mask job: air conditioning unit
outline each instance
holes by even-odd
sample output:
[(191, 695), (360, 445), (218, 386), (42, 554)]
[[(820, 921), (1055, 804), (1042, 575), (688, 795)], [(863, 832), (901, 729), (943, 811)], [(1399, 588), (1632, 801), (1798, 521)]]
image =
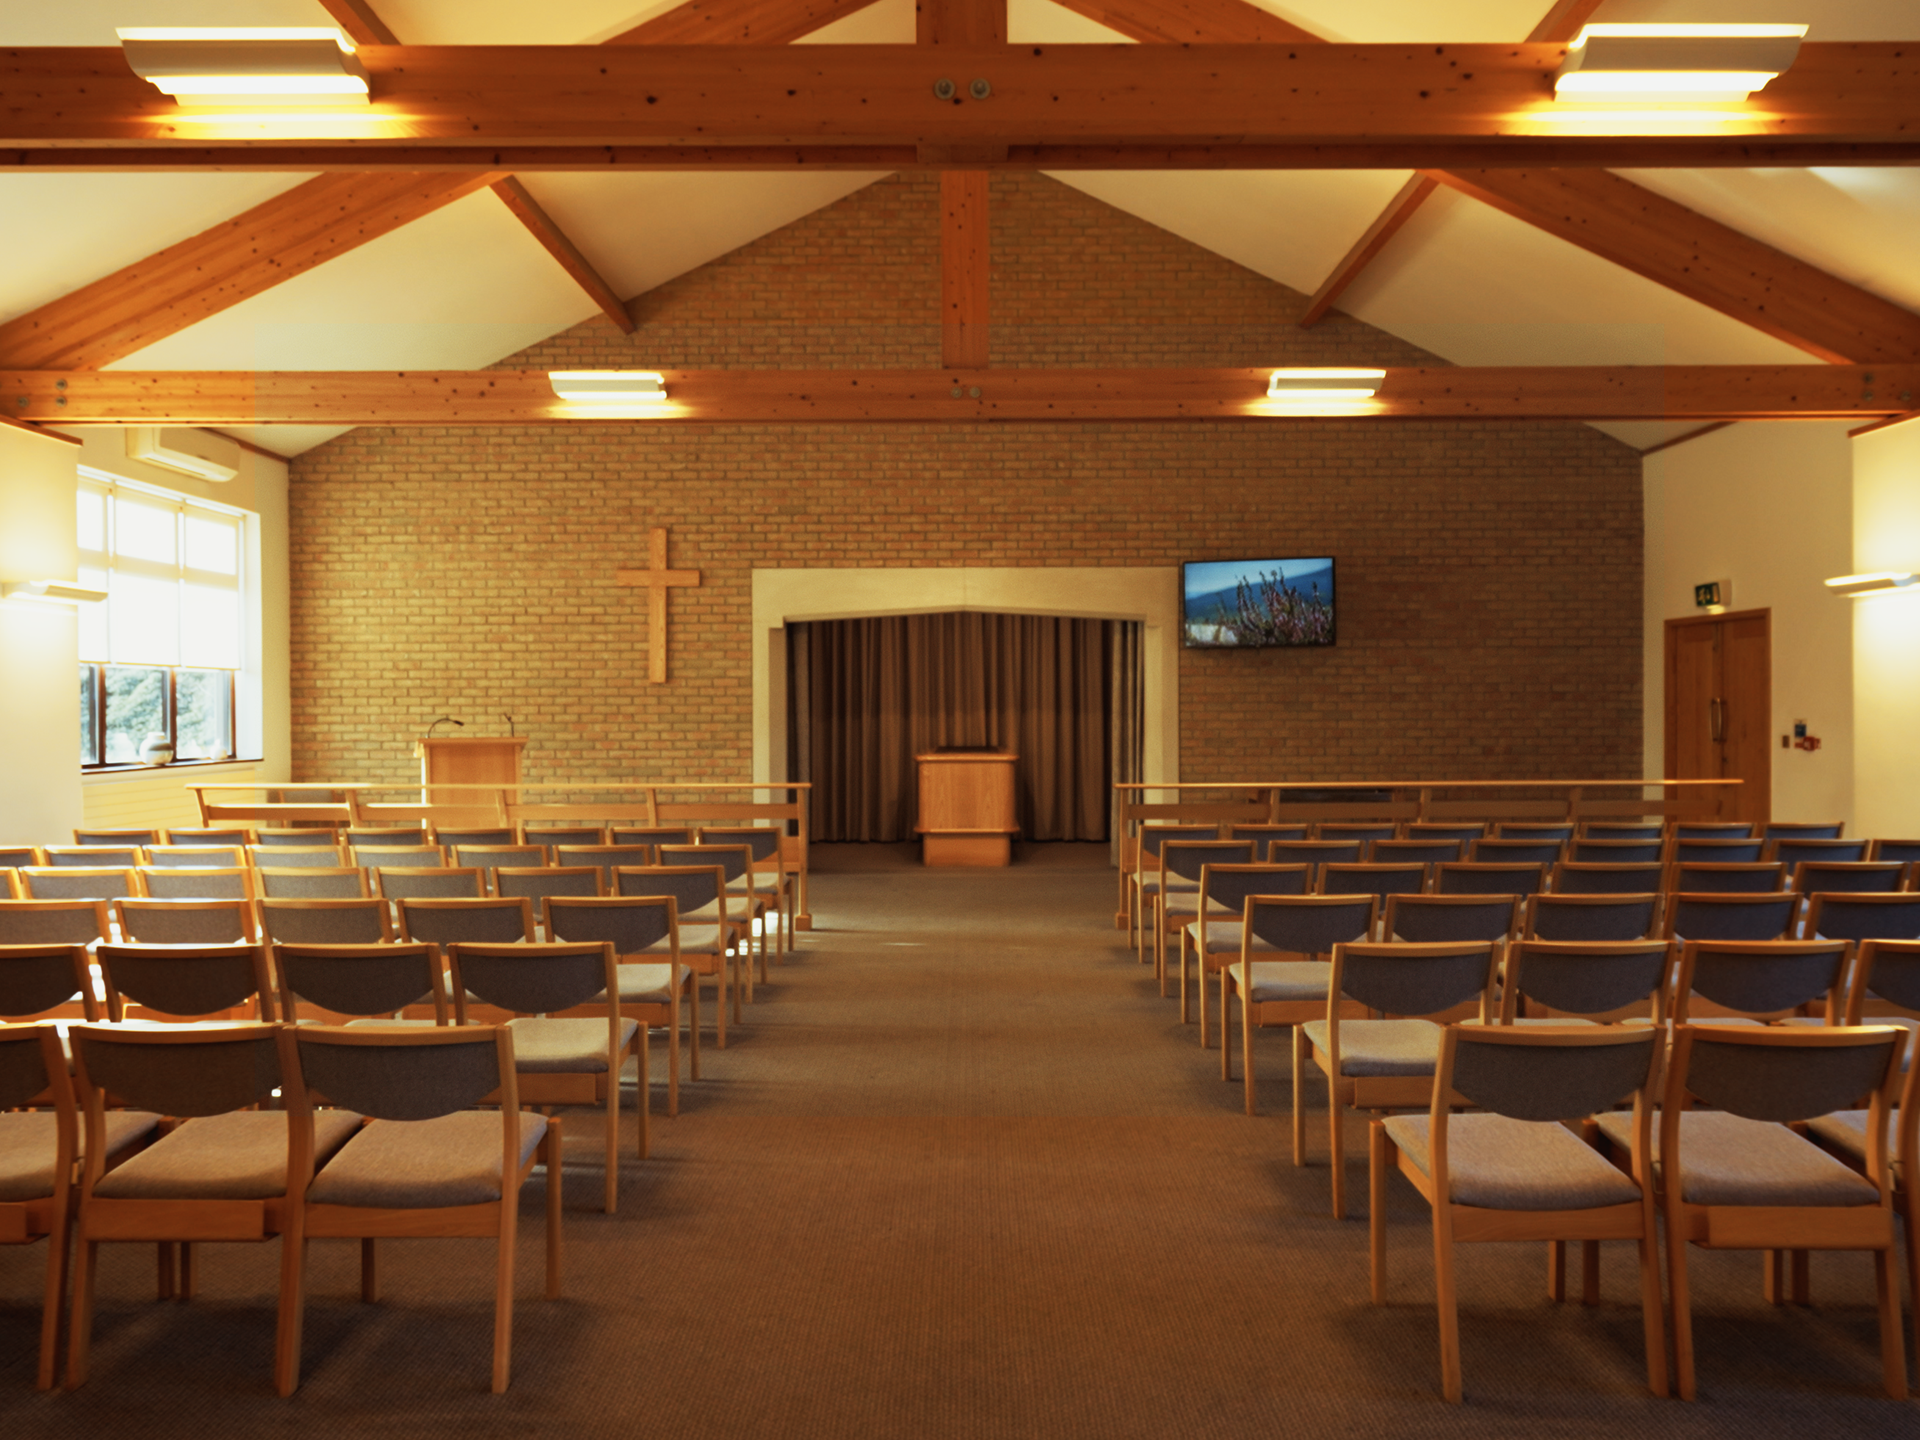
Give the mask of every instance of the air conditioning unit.
[(232, 439), (199, 429), (183, 427), (133, 427), (127, 431), (127, 453), (131, 459), (184, 473), (206, 481), (228, 482), (239, 473), (241, 447)]

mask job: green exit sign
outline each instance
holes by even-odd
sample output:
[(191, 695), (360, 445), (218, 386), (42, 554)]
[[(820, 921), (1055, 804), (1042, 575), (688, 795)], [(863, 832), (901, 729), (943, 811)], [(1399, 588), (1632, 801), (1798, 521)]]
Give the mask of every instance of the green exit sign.
[(1726, 582), (1714, 581), (1696, 584), (1694, 588), (1694, 600), (1697, 607), (1712, 607), (1725, 605), (1726, 601), (1723, 588)]

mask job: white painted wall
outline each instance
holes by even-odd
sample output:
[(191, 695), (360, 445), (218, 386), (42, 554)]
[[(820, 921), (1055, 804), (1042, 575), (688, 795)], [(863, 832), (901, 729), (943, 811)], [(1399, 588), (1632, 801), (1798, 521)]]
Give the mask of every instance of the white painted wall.
[[(79, 767), (76, 608), (14, 599), (0, 601), (0, 756), (4, 756), (6, 781), (0, 785), (0, 843), (70, 843), (71, 831), (83, 823)], [(0, 424), (0, 581), (77, 578), (75, 499), (79, 447), (62, 438)]]
[[(1772, 613), (1772, 815), (1777, 820), (1845, 819), (1854, 825), (1855, 734), (1852, 613), (1821, 582), (1854, 568), (1853, 461), (1845, 423), (1739, 424), (1650, 456), (1644, 463), (1645, 528), (1644, 774), (1664, 774), (1664, 620), (1702, 614), (1692, 603), (1695, 583), (1730, 578), (1732, 610), (1769, 609)], [(1817, 752), (1778, 748), (1778, 738), (1802, 718), (1823, 743)]]
[[(1850, 602), (1853, 615), (1855, 739), (1856, 833), (1890, 839), (1920, 835), (1920, 595), (1907, 594)], [(1852, 573), (1920, 570), (1920, 422), (1912, 422), (1853, 440), (1854, 514)]]

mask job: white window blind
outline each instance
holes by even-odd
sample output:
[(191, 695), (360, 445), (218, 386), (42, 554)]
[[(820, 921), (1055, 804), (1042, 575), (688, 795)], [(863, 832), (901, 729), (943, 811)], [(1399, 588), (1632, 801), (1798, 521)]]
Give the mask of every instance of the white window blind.
[(82, 477), (78, 493), (79, 582), (108, 591), (106, 603), (80, 607), (80, 660), (92, 663), (234, 669), (242, 665), (244, 630), (241, 515), (194, 501)]

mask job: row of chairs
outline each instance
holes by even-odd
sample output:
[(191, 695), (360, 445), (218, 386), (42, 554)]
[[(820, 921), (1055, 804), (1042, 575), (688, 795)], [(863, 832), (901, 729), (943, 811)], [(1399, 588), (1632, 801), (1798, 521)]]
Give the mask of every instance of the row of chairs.
[(441, 827), (424, 821), (400, 826), (315, 825), (292, 828), (235, 826), (211, 827), (136, 827), (75, 829), (72, 836), (75, 847), (180, 846), (245, 846), (258, 844), (300, 847), (313, 844), (364, 845), (458, 844), (689, 843), (701, 827), (684, 825), (644, 826), (530, 822), (496, 827)]
[[(66, 1362), (69, 1389), (88, 1379), (100, 1245), (148, 1241), (160, 1246), (160, 1298), (193, 1293), (193, 1245), (212, 1241), (281, 1239), (281, 1271), (274, 1376), (279, 1393), (290, 1396), (299, 1383), (309, 1241), (334, 1237), (360, 1240), (362, 1300), (378, 1299), (377, 1241), (382, 1237), (487, 1237), (495, 1241), (492, 1390), (509, 1385), (519, 1193), (537, 1165), (545, 1170), (545, 1294), (558, 1299), (562, 1285), (561, 1121), (525, 1110), (538, 1074), (534, 1034), (510, 1025), (345, 1027), (254, 1023), (213, 1027), (79, 1024), (70, 1028), (71, 1070), (55, 1025), (0, 1025), (0, 1127), (14, 1182), (0, 1201), (0, 1241), (48, 1241), (37, 1380), (43, 1390), (53, 1385), (70, 1256), (73, 1294)], [(578, 968), (604, 978), (614, 965), (608, 953), (583, 953)]]

